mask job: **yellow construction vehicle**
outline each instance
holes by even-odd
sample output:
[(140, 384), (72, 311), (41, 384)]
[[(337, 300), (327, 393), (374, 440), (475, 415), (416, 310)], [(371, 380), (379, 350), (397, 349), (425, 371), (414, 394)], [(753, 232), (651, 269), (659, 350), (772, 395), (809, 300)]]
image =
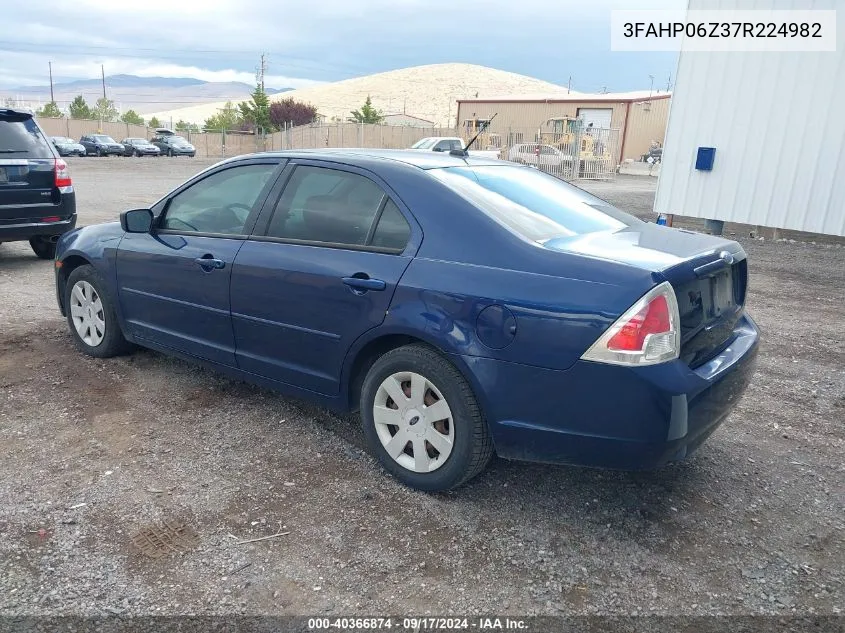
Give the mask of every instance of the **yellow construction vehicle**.
[(575, 147), (576, 143), (581, 144), (577, 154), (581, 160), (610, 160), (610, 153), (607, 140), (603, 138), (603, 130), (593, 130), (591, 126), (584, 126), (581, 119), (567, 116), (549, 118), (545, 123), (545, 129), (540, 129), (540, 143), (551, 145), (566, 154), (571, 156), (576, 154)]

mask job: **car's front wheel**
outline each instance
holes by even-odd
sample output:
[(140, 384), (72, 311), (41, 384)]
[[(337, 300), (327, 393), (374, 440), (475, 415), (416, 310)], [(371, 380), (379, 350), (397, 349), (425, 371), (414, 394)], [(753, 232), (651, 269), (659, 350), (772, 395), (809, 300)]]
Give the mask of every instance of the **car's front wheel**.
[(65, 305), (69, 327), (77, 347), (86, 354), (100, 358), (112, 357), (129, 351), (131, 346), (124, 337), (117, 320), (114, 306), (105, 289), (105, 285), (93, 267), (89, 265), (83, 265), (73, 270), (69, 276), (66, 285)]
[(55, 257), (56, 247), (56, 243), (48, 236), (36, 236), (29, 239), (30, 246), (37, 257), (41, 259), (52, 259)]
[(493, 446), (486, 423), (470, 386), (458, 370), (436, 351), (424, 345), (410, 345), (393, 350), (378, 358), (367, 374), (362, 387), (360, 408), (364, 432), (370, 448), (387, 470), (407, 486), (426, 491), (442, 491), (460, 486), (483, 470), (492, 456)]

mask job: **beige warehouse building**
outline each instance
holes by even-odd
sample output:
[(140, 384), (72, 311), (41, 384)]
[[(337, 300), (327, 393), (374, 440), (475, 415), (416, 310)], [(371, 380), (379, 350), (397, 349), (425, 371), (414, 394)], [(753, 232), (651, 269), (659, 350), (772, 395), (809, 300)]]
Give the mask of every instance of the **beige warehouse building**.
[(497, 143), (507, 146), (536, 141), (539, 133), (543, 139), (562, 131), (565, 119), (580, 118), (585, 126), (614, 130), (610, 135), (613, 159), (618, 163), (625, 159), (637, 160), (648, 151), (653, 140), (662, 145), (667, 125), (671, 94), (647, 91), (636, 92), (599, 94), (565, 93), (518, 95), (458, 100), (458, 124), (463, 136), (474, 133), (478, 126), (496, 115), (485, 132)]

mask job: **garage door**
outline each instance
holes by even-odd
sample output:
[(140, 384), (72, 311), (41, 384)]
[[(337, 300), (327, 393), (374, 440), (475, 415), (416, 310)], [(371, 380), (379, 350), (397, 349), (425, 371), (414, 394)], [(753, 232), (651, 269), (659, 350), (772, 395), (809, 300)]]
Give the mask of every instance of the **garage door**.
[(578, 108), (577, 115), (579, 118), (583, 118), (585, 127), (591, 125), (596, 128), (609, 129), (611, 126), (612, 108)]

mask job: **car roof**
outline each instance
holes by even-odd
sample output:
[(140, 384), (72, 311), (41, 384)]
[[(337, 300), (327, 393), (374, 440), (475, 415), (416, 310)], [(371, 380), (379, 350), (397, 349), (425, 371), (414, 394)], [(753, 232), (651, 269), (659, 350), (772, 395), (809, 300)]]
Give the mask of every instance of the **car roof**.
[(0, 115), (15, 116), (27, 116), (31, 118), (33, 117), (33, 113), (31, 109), (22, 108), (0, 107)]
[[(423, 152), (415, 150), (396, 150), (353, 148), (328, 148), (311, 150), (293, 150), (265, 152), (259, 155), (291, 159), (292, 158), (319, 159), (346, 162), (353, 164), (368, 162), (369, 160), (398, 162), (423, 169), (430, 169), (465, 166), (501, 165), (505, 163), (497, 159), (483, 158), (468, 156), (457, 156), (444, 152)], [(233, 160), (249, 158), (254, 155), (240, 156)]]

